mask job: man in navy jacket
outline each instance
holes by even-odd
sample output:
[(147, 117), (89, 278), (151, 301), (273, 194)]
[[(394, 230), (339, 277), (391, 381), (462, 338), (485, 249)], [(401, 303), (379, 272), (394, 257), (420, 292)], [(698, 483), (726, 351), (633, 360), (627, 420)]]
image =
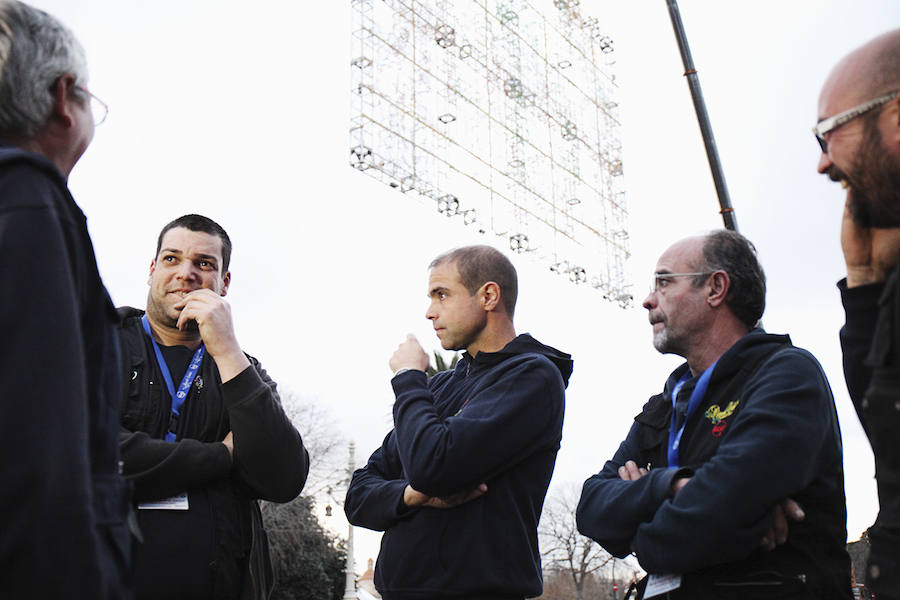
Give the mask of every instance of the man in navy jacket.
[(385, 600), (438, 598), (519, 599), (541, 595), (542, 581), (536, 529), (560, 444), (564, 407), (564, 390), (573, 367), (569, 356), (534, 340), (529, 334), (516, 335), (513, 324), (517, 284), (515, 268), (499, 251), (485, 245), (452, 250), (431, 262), (428, 295), (432, 299), (427, 312), (444, 349), (466, 350), (455, 369), (427, 378), (428, 357), (412, 335), (403, 342), (390, 360), (396, 397), (393, 412), (395, 427), (363, 468), (354, 473), (344, 508), (352, 524), (385, 531), (375, 573), (375, 585)]
[(107, 114), (88, 89), (85, 53), (71, 32), (54, 17), (18, 1), (0, 0), (0, 328), (4, 345), (0, 361), (0, 553), (0, 595), (7, 598), (129, 599), (128, 582), (130, 536), (126, 521), (129, 506), (125, 482), (118, 473), (118, 407), (121, 385), (114, 308), (100, 277), (85, 217), (67, 188), (67, 178), (93, 138), (95, 124)]
[[(765, 278), (752, 244), (736, 232), (722, 231), (684, 240), (672, 245), (658, 260), (653, 287), (643, 305), (648, 310), (656, 350), (682, 356), (687, 360), (668, 379), (662, 393), (649, 399), (616, 453), (602, 471), (585, 482), (577, 513), (578, 529), (620, 558), (634, 551), (642, 567), (650, 574), (643, 595), (675, 599), (770, 598), (850, 599), (849, 559), (844, 548), (846, 534), (841, 441), (830, 387), (817, 361), (807, 352), (792, 346), (788, 337), (768, 334), (756, 326), (765, 308)], [(794, 519), (788, 527), (785, 514)]]

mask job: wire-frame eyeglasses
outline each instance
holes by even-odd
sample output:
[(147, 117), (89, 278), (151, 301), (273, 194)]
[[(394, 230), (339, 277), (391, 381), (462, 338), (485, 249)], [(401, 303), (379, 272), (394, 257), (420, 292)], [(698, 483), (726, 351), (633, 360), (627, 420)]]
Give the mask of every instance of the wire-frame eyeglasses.
[(107, 117), (109, 110), (108, 105), (84, 86), (77, 86), (75, 87), (89, 97), (95, 127), (101, 125)]

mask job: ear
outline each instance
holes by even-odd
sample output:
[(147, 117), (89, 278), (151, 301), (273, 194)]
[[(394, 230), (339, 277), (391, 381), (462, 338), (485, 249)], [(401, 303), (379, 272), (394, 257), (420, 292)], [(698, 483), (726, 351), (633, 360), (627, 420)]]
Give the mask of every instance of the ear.
[(223, 277), (223, 282), (222, 287), (220, 292), (220, 296), (226, 296), (228, 288), (230, 284), (230, 271), (226, 271)]
[(891, 101), (884, 111), (888, 116), (888, 130), (882, 132), (882, 136), (893, 149), (900, 154), (900, 96), (899, 96)]
[(67, 129), (72, 127), (75, 121), (75, 118), (72, 111), (72, 103), (75, 96), (75, 78), (70, 74), (65, 74), (58, 79), (51, 89), (51, 94), (53, 98), (53, 102), (51, 112), (51, 118), (56, 120)]
[(155, 259), (151, 261), (148, 278), (147, 282), (148, 286), (151, 285), (152, 279), (153, 274), (155, 270)]
[(501, 292), (498, 284), (494, 282), (490, 281), (484, 284), (478, 291), (479, 298), (481, 302), (482, 308), (486, 311), (494, 311), (499, 306), (500, 302)]
[(710, 306), (714, 308), (724, 304), (726, 298), (730, 287), (730, 277), (726, 272), (720, 270), (713, 273), (709, 280), (709, 289), (708, 302)]

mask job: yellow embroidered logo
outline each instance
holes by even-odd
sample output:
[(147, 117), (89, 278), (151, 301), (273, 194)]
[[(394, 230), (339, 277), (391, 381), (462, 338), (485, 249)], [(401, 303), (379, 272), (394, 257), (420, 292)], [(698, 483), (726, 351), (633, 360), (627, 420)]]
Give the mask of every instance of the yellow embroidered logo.
[(739, 399), (729, 403), (723, 411), (718, 405), (711, 405), (705, 413), (705, 417), (709, 419), (713, 424), (712, 433), (713, 437), (721, 437), (727, 425), (726, 419), (731, 416), (739, 404)]
[(739, 400), (736, 400), (729, 403), (725, 409), (723, 410), (717, 405), (710, 406), (705, 413), (705, 417), (711, 421), (713, 425), (717, 425), (721, 421), (731, 416), (739, 404)]

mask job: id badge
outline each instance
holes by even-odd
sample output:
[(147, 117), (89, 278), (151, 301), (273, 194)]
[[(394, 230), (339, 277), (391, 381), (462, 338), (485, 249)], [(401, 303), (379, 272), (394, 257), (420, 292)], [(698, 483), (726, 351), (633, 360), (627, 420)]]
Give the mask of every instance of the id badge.
[(671, 574), (659, 575), (651, 574), (648, 578), (648, 582), (643, 596), (645, 599), (660, 595), (679, 588), (681, 584), (682, 576), (679, 574)]
[(138, 509), (143, 510), (189, 510), (188, 493), (184, 492), (172, 497), (159, 500), (141, 503), (138, 505)]

